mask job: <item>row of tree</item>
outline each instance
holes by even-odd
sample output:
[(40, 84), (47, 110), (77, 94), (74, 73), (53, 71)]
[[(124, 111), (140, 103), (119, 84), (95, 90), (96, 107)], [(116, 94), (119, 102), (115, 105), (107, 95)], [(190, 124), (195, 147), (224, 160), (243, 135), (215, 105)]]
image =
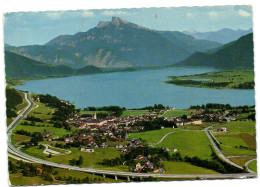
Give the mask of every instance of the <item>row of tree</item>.
[(133, 126), (142, 126), (144, 127), (144, 131), (148, 131), (153, 130), (161, 129), (161, 127), (168, 127), (172, 128), (174, 125), (174, 128), (177, 128), (177, 125), (173, 122), (165, 120), (163, 119), (165, 118), (157, 118), (152, 120), (146, 121), (139, 121), (133, 124)]
[[(110, 105), (112, 106), (95, 107), (90, 106), (86, 108), (82, 109), (85, 111), (108, 111), (110, 116), (111, 115), (118, 117), (122, 115), (122, 113), (127, 109), (124, 107), (122, 108), (118, 106), (114, 106)], [(101, 114), (104, 115), (106, 114)]]
[(131, 110), (145, 110), (154, 111), (158, 111), (166, 109), (167, 109), (171, 108), (169, 106), (165, 106), (162, 104), (154, 104), (154, 106), (148, 106), (141, 108), (136, 108)]
[(58, 109), (52, 114), (52, 116), (51, 120), (54, 121), (65, 122), (68, 118), (73, 117), (74, 117), (75, 114), (79, 114), (80, 110), (75, 108), (75, 105), (73, 105), (67, 102), (63, 101), (62, 101), (55, 96), (51, 96), (50, 94), (42, 95), (43, 94), (39, 95), (38, 96), (41, 102), (50, 107)]
[(230, 104), (226, 104), (212, 103), (207, 103), (206, 105), (202, 104), (203, 105), (192, 105), (191, 104), (190, 109), (222, 109), (226, 110), (237, 109), (245, 109), (245, 110), (250, 108), (254, 108), (254, 106), (250, 106), (246, 105), (242, 106), (231, 106)]

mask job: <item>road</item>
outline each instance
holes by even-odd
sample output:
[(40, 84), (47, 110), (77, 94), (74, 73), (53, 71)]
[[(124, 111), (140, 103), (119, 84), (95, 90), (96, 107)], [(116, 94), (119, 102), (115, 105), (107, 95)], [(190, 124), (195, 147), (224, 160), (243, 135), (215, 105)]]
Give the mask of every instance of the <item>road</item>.
[(223, 160), (231, 165), (236, 167), (240, 169), (243, 169), (243, 167), (238, 165), (238, 164), (235, 163), (231, 161), (226, 157), (225, 157), (216, 144), (209, 132), (208, 129), (212, 127), (213, 126), (210, 126), (204, 129), (204, 130), (206, 134), (211, 142), (213, 146), (213, 147), (215, 150), (218, 156)]
[(161, 143), (167, 136), (173, 133), (175, 133), (175, 131), (171, 132), (170, 132), (164, 135), (159, 142), (150, 144), (152, 146), (154, 146)]
[(251, 160), (249, 160), (249, 161), (245, 163), (245, 166), (248, 172), (249, 170), (250, 173), (254, 173), (255, 172), (251, 170), (251, 168), (250, 170), (248, 166), (250, 162), (255, 161), (253, 160), (257, 160), (258, 159), (253, 159)]
[(13, 158), (17, 158), (18, 157), (23, 160), (36, 163), (43, 164), (60, 168), (84, 172), (95, 174), (100, 174), (104, 176), (106, 175), (115, 176), (115, 180), (119, 176), (123, 177), (127, 177), (129, 181), (129, 177), (136, 177), (140, 178), (144, 177), (164, 178), (179, 179), (183, 178), (184, 179), (194, 179), (198, 178), (205, 179), (214, 179), (237, 178), (254, 178), (258, 176), (254, 173), (249, 173), (227, 174), (163, 174), (143, 173), (139, 173), (123, 172), (104, 170), (94, 169), (88, 168), (84, 168), (73, 166), (51, 162), (34, 157), (26, 154), (22, 152), (13, 146), (11, 142), (11, 134), (13, 130), (26, 115), (32, 110), (34, 106), (34, 102), (32, 101), (29, 93), (28, 92), (25, 96), (26, 102), (27, 100), (28, 105), (17, 117), (10, 125), (8, 128), (7, 132), (8, 138), (8, 153), (14, 155)]

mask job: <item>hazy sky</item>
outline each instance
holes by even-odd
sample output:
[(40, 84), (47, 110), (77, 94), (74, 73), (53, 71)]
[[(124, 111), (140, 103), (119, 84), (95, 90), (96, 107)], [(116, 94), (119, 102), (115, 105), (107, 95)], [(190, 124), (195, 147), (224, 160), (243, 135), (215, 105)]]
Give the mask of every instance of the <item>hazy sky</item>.
[(151, 29), (162, 30), (181, 31), (193, 29), (201, 32), (218, 30), (223, 28), (240, 29), (248, 29), (252, 27), (252, 9), (248, 6), (213, 6), (211, 7), (183, 7), (161, 8), (124, 9), (83, 10), (71, 11), (56, 11), (34, 12), (17, 12), (5, 14), (4, 31), (5, 43), (16, 46), (39, 44), (44, 44), (55, 37), (66, 34), (74, 34), (80, 31), (86, 31), (96, 26), (99, 21), (110, 21), (112, 16), (116, 16), (131, 22), (147, 27)]

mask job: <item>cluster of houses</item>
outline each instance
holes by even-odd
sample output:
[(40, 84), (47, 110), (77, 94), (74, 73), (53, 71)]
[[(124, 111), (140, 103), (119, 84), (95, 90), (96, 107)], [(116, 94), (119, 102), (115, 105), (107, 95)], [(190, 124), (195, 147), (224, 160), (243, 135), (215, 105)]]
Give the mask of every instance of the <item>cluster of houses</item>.
[(166, 117), (165, 120), (174, 122), (177, 126), (188, 125), (192, 124), (195, 125), (202, 124), (202, 120), (200, 119), (190, 119), (187, 117), (188, 120), (185, 120), (180, 117)]
[(76, 125), (79, 129), (83, 129), (98, 130), (106, 128), (108, 126), (118, 126), (123, 125), (126, 127), (127, 127), (131, 124), (133, 124), (139, 121), (146, 121), (155, 119), (157, 116), (157, 114), (155, 113), (150, 113), (142, 115), (136, 116), (117, 117), (113, 116), (108, 116), (103, 119), (97, 119), (96, 114), (96, 112), (93, 117), (82, 117), (72, 118), (67, 121), (67, 122), (76, 124)]
[[(164, 171), (164, 169), (154, 165), (154, 163), (152, 163), (149, 159), (153, 156), (149, 155), (147, 157), (142, 155), (139, 155), (135, 157), (137, 158), (135, 159), (136, 163), (135, 167), (133, 171), (137, 173), (141, 173), (144, 169), (149, 169), (150, 171), (157, 172), (161, 171), (162, 174)], [(158, 162), (163, 162), (163, 161), (160, 157), (160, 161)]]

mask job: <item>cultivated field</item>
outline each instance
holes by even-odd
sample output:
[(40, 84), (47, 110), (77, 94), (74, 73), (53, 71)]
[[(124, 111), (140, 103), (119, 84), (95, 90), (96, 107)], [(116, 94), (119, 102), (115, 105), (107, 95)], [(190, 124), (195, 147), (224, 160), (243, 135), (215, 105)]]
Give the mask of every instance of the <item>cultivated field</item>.
[[(216, 138), (220, 143), (221, 151), (226, 154), (229, 155), (256, 155), (256, 150), (255, 152), (256, 146), (256, 141), (255, 136), (256, 132), (255, 127), (255, 122), (245, 121), (232, 121), (232, 122), (214, 127), (213, 129), (215, 133), (213, 133)], [(218, 131), (221, 127), (225, 127), (227, 128), (227, 132), (218, 132)]]

